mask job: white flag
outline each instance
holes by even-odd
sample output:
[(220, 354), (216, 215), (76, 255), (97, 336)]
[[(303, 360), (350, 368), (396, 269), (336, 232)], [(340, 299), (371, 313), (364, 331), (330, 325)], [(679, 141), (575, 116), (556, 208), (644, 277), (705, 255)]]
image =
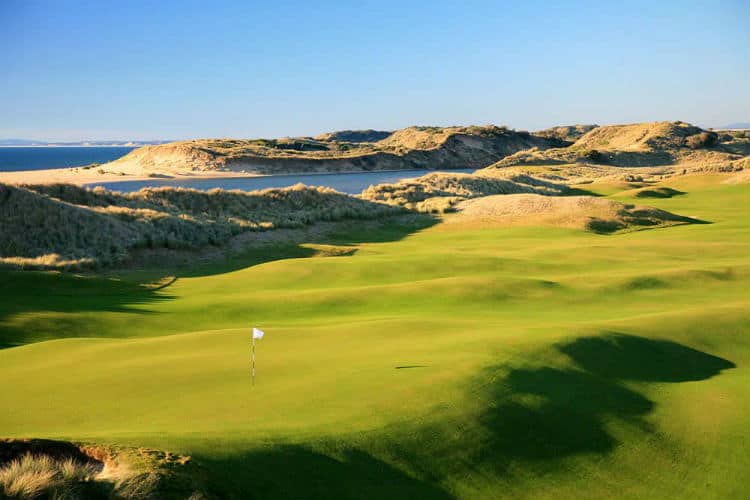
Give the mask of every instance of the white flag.
[(253, 339), (262, 339), (265, 333), (261, 330), (257, 328), (253, 327)]

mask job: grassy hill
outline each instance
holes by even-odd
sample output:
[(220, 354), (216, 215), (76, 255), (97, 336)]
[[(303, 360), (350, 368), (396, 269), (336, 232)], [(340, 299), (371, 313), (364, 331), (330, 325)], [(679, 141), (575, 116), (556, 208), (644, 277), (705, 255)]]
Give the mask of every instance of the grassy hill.
[[(502, 176), (436, 173), (396, 183), (371, 186), (355, 197), (324, 188), (302, 186), (249, 192), (214, 190), (207, 192), (178, 188), (148, 188), (128, 194), (107, 191), (101, 188), (89, 189), (67, 184), (13, 186), (0, 184), (0, 230), (5, 235), (0, 244), (0, 265), (34, 269), (74, 269), (131, 265), (136, 261), (180, 258), (186, 261), (207, 257), (215, 249), (214, 259), (226, 258), (232, 247), (254, 248), (260, 256), (263, 246), (275, 239), (267, 233), (281, 233), (286, 240), (305, 239), (329, 222), (373, 220), (385, 225), (388, 217), (405, 214), (405, 210), (438, 214), (453, 211), (463, 201), (475, 198), (516, 193), (528, 193), (546, 196), (567, 196), (586, 192), (568, 185), (569, 181), (548, 180), (543, 172), (537, 176), (520, 173)], [(606, 217), (612, 228), (629, 227), (635, 218), (626, 208), (619, 207), (617, 217)], [(646, 217), (641, 220), (658, 225), (667, 221), (665, 213)]]
[(139, 148), (120, 159), (100, 167), (104, 173), (144, 176), (194, 175), (215, 172), (233, 172), (245, 174), (263, 174), (414, 169), (489, 168), (494, 169), (523, 165), (587, 163), (624, 167), (637, 167), (678, 165), (696, 169), (722, 170), (739, 169), (737, 163), (750, 155), (750, 139), (744, 131), (710, 131), (682, 122), (656, 122), (609, 126), (579, 125), (555, 127), (532, 134), (500, 127), (411, 127), (393, 132), (366, 131), (345, 131), (323, 134), (314, 138), (257, 139), (253, 140), (219, 139), (193, 140)]
[(521, 175), (504, 177), (471, 174), (432, 173), (412, 179), (406, 179), (396, 183), (388, 183), (370, 186), (361, 193), (360, 197), (365, 200), (385, 203), (419, 211), (439, 213), (453, 210), (454, 205), (463, 200), (491, 195), (519, 193), (536, 193), (551, 196), (569, 194), (573, 192), (566, 184), (551, 182), (527, 175)]
[(390, 136), (394, 132), (388, 131), (381, 131), (370, 129), (365, 130), (345, 130), (321, 134), (315, 137), (316, 140), (321, 141), (329, 141), (354, 143), (365, 142), (377, 142)]
[(128, 259), (136, 249), (194, 249), (225, 244), (236, 235), (247, 232), (265, 232), (277, 229), (298, 228), (322, 221), (375, 219), (399, 213), (398, 209), (384, 204), (355, 198), (327, 188), (299, 186), (250, 192), (214, 190), (208, 192), (179, 188), (146, 188), (134, 193), (124, 194), (98, 188), (93, 190), (67, 184), (13, 186), (0, 184), (0, 264), (36, 268), (55, 267), (86, 267), (115, 264)]
[(542, 137), (493, 126), (473, 127), (412, 127), (389, 133), (380, 133), (376, 131), (347, 131), (322, 135), (316, 138), (193, 140), (140, 148), (102, 167), (102, 171), (132, 175), (188, 175), (192, 173), (213, 171), (266, 174), (313, 172), (392, 170), (420, 168), (483, 168), (512, 153), (533, 147), (541, 149), (563, 145), (559, 139)]
[(569, 147), (540, 150), (531, 149), (510, 155), (487, 168), (496, 169), (522, 165), (547, 165), (580, 163), (627, 167), (677, 166), (691, 170), (739, 170), (742, 164), (750, 153), (750, 139), (742, 132), (713, 132), (682, 122), (655, 122), (595, 127), (581, 135)]
[(579, 125), (557, 126), (535, 132), (535, 135), (545, 137), (556, 138), (572, 144), (582, 136), (597, 127), (599, 125)]
[[(462, 216), (454, 218), (449, 222), (464, 225), (480, 224), (500, 227), (517, 225), (561, 227), (582, 229), (604, 234), (627, 230), (662, 227), (681, 224), (700, 223), (701, 221), (678, 215), (655, 208), (624, 203), (592, 196), (579, 196), (553, 197), (536, 194), (516, 194), (487, 196), (462, 202), (457, 206)], [(655, 189), (650, 192), (668, 195), (671, 191), (664, 187), (665, 191)], [(639, 195), (648, 191), (642, 190)]]
[[(524, 498), (627, 499), (661, 498), (741, 499), (747, 496), (746, 473), (750, 464), (750, 402), (746, 396), (750, 378), (750, 261), (750, 183), (728, 183), (729, 174), (700, 174), (634, 184), (609, 178), (586, 185), (591, 195), (625, 204), (642, 204), (708, 222), (603, 235), (573, 227), (460, 223), (463, 213), (445, 215), (445, 222), (421, 229), (394, 225), (376, 230), (356, 227), (328, 236), (324, 244), (348, 250), (345, 256), (283, 259), (255, 265), (217, 264), (197, 267), (165, 283), (160, 280), (172, 271), (159, 269), (102, 275), (1, 271), (0, 296), (0, 383), (4, 389), (0, 428), (6, 437), (52, 438), (159, 449), (193, 457), (223, 498), (338, 499), (381, 498), (446, 499)], [(249, 328), (256, 324), (268, 333), (258, 346), (258, 378), (254, 389), (249, 382)]]

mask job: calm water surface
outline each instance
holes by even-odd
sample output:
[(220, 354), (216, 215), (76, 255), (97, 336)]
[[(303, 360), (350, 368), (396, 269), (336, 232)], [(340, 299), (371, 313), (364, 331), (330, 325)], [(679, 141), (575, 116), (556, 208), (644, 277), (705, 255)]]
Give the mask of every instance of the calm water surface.
[[(302, 183), (309, 186), (325, 186), (349, 194), (357, 194), (371, 185), (396, 182), (402, 179), (416, 177), (435, 171), (424, 169), (383, 172), (336, 173), (318, 174), (296, 174), (243, 178), (199, 179), (181, 180), (152, 179), (140, 181), (128, 181), (93, 183), (88, 186), (102, 186), (108, 189), (124, 192), (133, 192), (145, 187), (161, 187), (165, 186), (190, 188), (202, 190), (207, 190), (217, 188), (242, 190), (247, 191), (270, 188), (288, 187), (298, 183)], [(454, 172), (471, 173), (475, 169), (457, 169), (449, 171)]]
[[(249, 178), (192, 179), (186, 180), (153, 179), (137, 181), (122, 181), (93, 183), (88, 186), (102, 186), (108, 189), (124, 192), (133, 192), (145, 187), (173, 186), (207, 190), (217, 188), (249, 191), (261, 189), (286, 187), (301, 183), (311, 186), (326, 186), (345, 193), (356, 194), (373, 184), (392, 183), (407, 178), (417, 177), (433, 171), (424, 169), (402, 171), (313, 174), (288, 174)], [(0, 171), (36, 170), (55, 168), (65, 168), (112, 161), (126, 154), (136, 148), (130, 147), (2, 147), (0, 151)], [(469, 173), (474, 169), (456, 169), (450, 171)]]
[(87, 165), (94, 163), (105, 163), (121, 157), (134, 149), (134, 147), (0, 147), (0, 171), (40, 170), (44, 169), (63, 168)]

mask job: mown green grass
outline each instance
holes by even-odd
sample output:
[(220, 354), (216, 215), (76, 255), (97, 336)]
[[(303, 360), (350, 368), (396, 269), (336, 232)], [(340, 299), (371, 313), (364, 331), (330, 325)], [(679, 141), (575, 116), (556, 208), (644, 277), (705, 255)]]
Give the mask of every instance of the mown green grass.
[[(0, 306), (0, 385), (5, 409), (0, 413), (0, 429), (5, 436), (73, 438), (154, 447), (191, 454), (207, 466), (219, 490), (236, 498), (746, 498), (746, 474), (750, 466), (750, 185), (722, 185), (719, 177), (686, 177), (663, 184), (687, 194), (663, 199), (636, 198), (636, 193), (611, 195), (622, 201), (647, 204), (712, 223), (605, 236), (551, 228), (477, 228), (438, 224), (397, 240), (398, 231), (381, 238), (384, 242), (360, 244), (353, 255), (329, 258), (290, 258), (225, 272), (226, 267), (204, 268), (157, 290), (142, 287), (143, 274), (102, 278), (39, 273), (2, 273)], [(249, 385), (249, 326), (262, 326), (268, 334), (258, 345), (258, 379), (254, 388)], [(342, 235), (330, 243), (378, 241), (377, 235)]]

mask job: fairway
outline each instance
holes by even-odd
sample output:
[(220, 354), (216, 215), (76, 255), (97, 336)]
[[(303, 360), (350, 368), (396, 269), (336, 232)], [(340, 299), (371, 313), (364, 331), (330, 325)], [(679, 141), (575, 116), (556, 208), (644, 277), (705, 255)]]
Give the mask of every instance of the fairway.
[[(374, 231), (346, 226), (322, 245), (277, 247), (271, 261), (248, 256), (226, 265), (204, 265), (186, 272), (174, 269), (121, 272), (104, 275), (10, 271), (0, 273), (0, 385), (3, 389), (0, 434), (5, 437), (38, 437), (150, 447), (188, 454), (205, 466), (219, 493), (232, 498), (407, 498), (422, 499), (551, 498), (748, 498), (750, 461), (750, 184), (724, 184), (725, 175), (679, 175), (651, 188), (669, 188), (681, 193), (671, 197), (647, 197), (618, 186), (594, 183), (586, 189), (615, 201), (654, 206), (704, 223), (601, 235), (575, 228), (448, 223), (455, 213), (424, 223)], [(250, 336), (253, 325), (267, 332), (257, 346), (257, 380), (253, 388), (250, 379)]]

